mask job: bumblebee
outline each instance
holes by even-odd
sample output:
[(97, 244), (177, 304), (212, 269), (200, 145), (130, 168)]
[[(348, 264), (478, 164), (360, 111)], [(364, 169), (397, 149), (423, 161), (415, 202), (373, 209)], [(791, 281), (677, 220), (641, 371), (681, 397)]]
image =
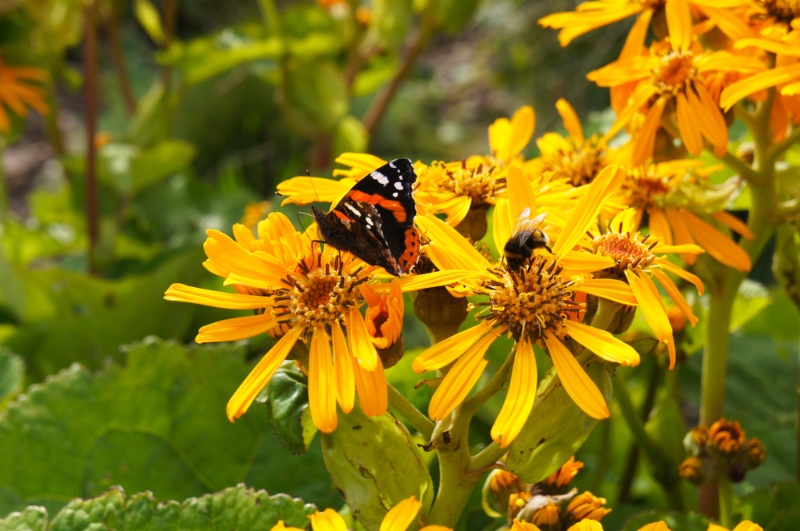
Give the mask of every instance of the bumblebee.
[(512, 235), (506, 243), (503, 250), (506, 266), (509, 271), (516, 271), (522, 268), (532, 256), (535, 250), (543, 248), (552, 253), (549, 244), (549, 239), (546, 233), (539, 228), (546, 217), (545, 212), (529, 220), (530, 208), (526, 207), (520, 215), (512, 231)]

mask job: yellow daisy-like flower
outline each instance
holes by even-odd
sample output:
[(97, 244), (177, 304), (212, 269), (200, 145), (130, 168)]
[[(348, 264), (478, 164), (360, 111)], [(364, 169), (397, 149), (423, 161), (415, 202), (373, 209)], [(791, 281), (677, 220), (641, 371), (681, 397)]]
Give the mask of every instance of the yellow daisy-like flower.
[(535, 114), (532, 107), (524, 106), (515, 112), (511, 119), (499, 118), (488, 128), (491, 156), (472, 156), (463, 161), (451, 162), (435, 162), (429, 166), (418, 165), (417, 169), (418, 177), (415, 198), (421, 214), (445, 214), (448, 224), (455, 226), (462, 222), (470, 211), (480, 211), (480, 216), (485, 216), (484, 210), (495, 204), (497, 199), (506, 195), (506, 175), (510, 162), (519, 162), (521, 152), (531, 140), (535, 127)]
[(404, 304), (400, 281), (396, 277), (390, 282), (390, 292), (380, 293), (372, 286), (368, 285), (361, 286), (362, 293), (368, 305), (365, 317), (368, 333), (374, 345), (379, 349), (384, 349), (388, 348), (399, 340), (402, 332), (402, 322), (404, 310)]
[(541, 482), (545, 485), (560, 489), (567, 486), (584, 466), (583, 462), (575, 460), (573, 455), (570, 459), (555, 472)]
[[(763, 528), (759, 525), (751, 521), (747, 520), (739, 523), (732, 531), (759, 531), (763, 531)], [(731, 531), (729, 528), (714, 523), (710, 523), (706, 531)]]
[(536, 141), (541, 156), (534, 160), (537, 162), (536, 171), (553, 172), (554, 178), (564, 178), (574, 187), (588, 184), (596, 177), (598, 173), (613, 161), (609, 154), (608, 135), (594, 135), (589, 138), (585, 137), (581, 123), (571, 105), (561, 97), (556, 103), (556, 107), (561, 117), (568, 136), (564, 137), (557, 133), (548, 132), (543, 135)]
[[(561, 46), (567, 46), (574, 38), (589, 32), (638, 14), (637, 24), (642, 20), (649, 22), (653, 14), (663, 9), (676, 0), (598, 0), (580, 3), (575, 11), (555, 13), (542, 18), (539, 22), (542, 26), (561, 30), (558, 36)], [(708, 17), (713, 17), (721, 8), (736, 7), (747, 4), (745, 0), (695, 0), (686, 2), (702, 9)], [(729, 17), (725, 17), (723, 12), (721, 16), (723, 21), (721, 25), (727, 28), (726, 22)]]
[(672, 328), (668, 313), (653, 279), (663, 288), (693, 327), (699, 321), (694, 315), (690, 306), (677, 287), (665, 272), (670, 272), (695, 285), (701, 296), (703, 292), (703, 285), (699, 277), (684, 270), (668, 260), (665, 254), (672, 253), (699, 254), (704, 251), (701, 247), (691, 244), (676, 246), (665, 245), (656, 240), (648, 243), (649, 235), (642, 237), (636, 230), (636, 210), (627, 209), (614, 218), (605, 232), (597, 231), (592, 232), (591, 248), (594, 253), (612, 258), (616, 264), (604, 272), (611, 278), (625, 279), (630, 286), (648, 323), (659, 340), (668, 346), (670, 369), (674, 368), (676, 357), (676, 351)]
[[(609, 198), (617, 189), (626, 176), (618, 167), (609, 167), (600, 174), (570, 214), (550, 253), (535, 254), (520, 271), (510, 271), (501, 266), (493, 265), (456, 231), (432, 216), (418, 217), (418, 224), (430, 240), (428, 255), (440, 270), (456, 269), (474, 271), (474, 276), (461, 282), (471, 293), (485, 296), (484, 308), (478, 315), (480, 323), (429, 348), (414, 360), (413, 367), (417, 373), (438, 369), (453, 363), (434, 394), (429, 407), (429, 416), (435, 420), (443, 420), (466, 398), (487, 364), (484, 355), (495, 339), (508, 332), (516, 341), (513, 364), (507, 397), (491, 431), (492, 438), (503, 448), (511, 443), (525, 424), (536, 394), (537, 371), (533, 349), (534, 343), (547, 350), (566, 390), (579, 407), (593, 418), (606, 418), (610, 413), (601, 392), (564, 344), (567, 336), (609, 362), (635, 366), (640, 361), (636, 351), (607, 332), (576, 321), (583, 307), (576, 299), (581, 294), (591, 294), (632, 305), (637, 304), (630, 289), (624, 282), (607, 279), (592, 279), (586, 274), (609, 267), (611, 259), (572, 251)], [(510, 221), (504, 232), (500, 232), (500, 242), (510, 238)]]
[(171, 285), (165, 295), (165, 299), (230, 309), (254, 311), (254, 315), (225, 320), (202, 327), (196, 339), (197, 343), (239, 340), (270, 332), (279, 339), (240, 386), (228, 403), (227, 414), (231, 421), (243, 414), (300, 340), (309, 347), (308, 361), (302, 360), (309, 377), (309, 405), (313, 424), (327, 434), (337, 427), (337, 403), (346, 414), (353, 408), (357, 391), (362, 410), (372, 416), (383, 414), (387, 410), (388, 396), (384, 371), (360, 309), (367, 302), (360, 288), (373, 280), (374, 267), (367, 267), (358, 259), (329, 247), (319, 251), (314, 225), (307, 233), (298, 233), (282, 213), (273, 213), (258, 225), (258, 237), (242, 225), (234, 226), (234, 240), (219, 231), (209, 230), (204, 248), (208, 257), (205, 267), (234, 287), (236, 293), (221, 292), (178, 284)]
[[(767, 38), (760, 38), (738, 39), (733, 46), (738, 49), (753, 47), (775, 54), (775, 66), (770, 69), (742, 79), (725, 88), (721, 94), (720, 104), (726, 110), (733, 106), (736, 102), (755, 93), (776, 86), (780, 95), (786, 99), (784, 107), (797, 109), (797, 98), (800, 94), (800, 7), (795, 2), (794, 10), (788, 31), (782, 32), (774, 32)], [(795, 111), (794, 118), (795, 124), (800, 120), (800, 116)], [(791, 11), (792, 7), (786, 5), (786, 9)]]
[(46, 101), (46, 93), (41, 84), (47, 82), (48, 76), (46, 71), (39, 68), (27, 66), (10, 66), (0, 59), (0, 133), (6, 133), (10, 131), (11, 124), (8, 111), (13, 113), (20, 117), (26, 118), (29, 108), (33, 108), (42, 115), (46, 115), (49, 111), (49, 107)]
[[(654, 239), (667, 246), (699, 245), (707, 253), (720, 262), (741, 271), (748, 271), (752, 263), (746, 252), (727, 235), (707, 222), (687, 205), (673, 199), (683, 181), (689, 177), (701, 180), (705, 178), (701, 161), (686, 159), (638, 166), (629, 170), (627, 179), (621, 187), (619, 195), (628, 206), (636, 211), (630, 231), (638, 231), (646, 215), (649, 232)], [(710, 214), (716, 221), (747, 238), (752, 238), (752, 234), (738, 218), (723, 211)], [(690, 265), (695, 262), (696, 254), (681, 251), (681, 258)], [(669, 272), (679, 275), (678, 269)]]
[[(400, 502), (387, 512), (378, 531), (405, 531), (418, 515), (421, 504), (414, 495)], [(317, 510), (314, 515), (309, 515), (313, 531), (347, 531), (346, 523), (342, 517), (332, 509), (328, 508), (321, 512)], [(285, 526), (284, 521), (279, 521), (270, 531), (304, 531), (298, 528)], [(420, 531), (453, 531), (449, 528), (437, 525), (429, 525), (421, 528)]]
[(588, 74), (587, 78), (600, 86), (612, 88), (612, 99), (619, 117), (612, 131), (635, 124), (636, 132), (633, 139), (633, 164), (641, 164), (653, 156), (656, 134), (662, 123), (666, 110), (676, 123), (667, 123), (670, 128), (675, 127), (687, 151), (695, 156), (702, 151), (704, 139), (713, 146), (716, 154), (721, 156), (727, 149), (728, 134), (726, 122), (719, 106), (708, 90), (706, 79), (709, 74), (720, 72), (733, 72), (747, 75), (763, 70), (763, 66), (758, 60), (738, 56), (726, 51), (711, 52), (704, 50), (692, 33), (691, 13), (685, 0), (672, 0), (665, 5), (669, 37), (655, 42), (643, 53), (639, 41), (643, 44), (647, 26), (637, 23), (619, 60)]

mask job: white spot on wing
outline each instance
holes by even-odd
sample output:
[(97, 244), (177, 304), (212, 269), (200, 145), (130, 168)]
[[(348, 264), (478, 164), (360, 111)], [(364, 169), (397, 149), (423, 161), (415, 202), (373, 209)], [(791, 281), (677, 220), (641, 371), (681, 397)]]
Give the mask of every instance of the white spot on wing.
[(395, 189), (399, 190), (403, 190), (403, 184), (400, 182), (395, 182), (394, 185)]
[(398, 192), (394, 192), (393, 194), (392, 192), (392, 197), (397, 198), (399, 196)]
[(396, 168), (396, 166), (394, 162), (395, 161), (391, 161), (389, 164), (390, 167), (392, 168)]
[(361, 218), (361, 211), (352, 205), (348, 203), (347, 203), (343, 206), (346, 208), (351, 212), (357, 217)]
[(371, 174), (371, 178), (375, 180), (380, 184), (384, 186), (388, 185), (389, 181), (388, 177), (381, 173), (377, 171), (373, 171)]

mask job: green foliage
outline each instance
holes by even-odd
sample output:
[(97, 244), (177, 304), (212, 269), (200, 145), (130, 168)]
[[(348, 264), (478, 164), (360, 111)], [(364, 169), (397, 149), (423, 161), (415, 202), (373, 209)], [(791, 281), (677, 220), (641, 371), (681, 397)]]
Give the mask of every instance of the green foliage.
[(367, 529), (377, 529), (389, 508), (412, 495), (422, 500), (422, 514), (426, 513), (433, 499), (433, 483), (419, 449), (404, 425), (388, 413), (378, 417), (367, 417), (357, 404), (351, 413), (339, 416), (339, 425), (333, 433), (321, 435), (325, 463), (332, 479), (361, 524)]
[(778, 483), (766, 488), (760, 489), (743, 498), (739, 506), (742, 518), (757, 522), (766, 530), (773, 531), (790, 531), (796, 529), (800, 526), (800, 509), (797, 505), (797, 501), (800, 497), (800, 486), (796, 483)]
[(295, 455), (304, 454), (308, 449), (317, 430), (310, 421), (310, 413), (308, 409), (308, 383), (307, 378), (295, 365), (293, 361), (285, 361), (256, 400), (265, 404), (269, 423), (275, 434), (286, 447)]
[(22, 512), (0, 520), (0, 530), (53, 531), (66, 531), (92, 529), (124, 529), (129, 531), (159, 529), (220, 531), (232, 529), (268, 529), (282, 520), (289, 526), (305, 527), (308, 523), (307, 516), (315, 510), (314, 506), (282, 494), (271, 496), (264, 490), (259, 491), (240, 485), (216, 493), (188, 499), (182, 502), (158, 502), (151, 492), (138, 493), (127, 499), (121, 487), (113, 487), (97, 497), (72, 501), (50, 518), (45, 508), (33, 506), (26, 507)]
[(0, 408), (8, 400), (21, 391), (23, 387), (24, 377), (24, 364), (21, 358), (5, 348), (0, 347)]
[[(586, 440), (598, 422), (584, 413), (569, 396), (553, 370), (540, 382), (540, 389), (528, 420), (519, 435), (511, 445), (506, 462), (508, 470), (529, 483), (536, 483), (554, 472), (569, 459)], [(606, 365), (599, 363), (592, 363), (585, 367), (587, 373), (598, 386), (608, 402), (611, 395), (611, 383)]]
[(133, 492), (149, 490), (158, 498), (177, 500), (220, 490), (244, 481), (250, 487), (290, 492), (329, 506), (337, 497), (325, 475), (319, 452), (310, 452), (301, 458), (292, 458), (265, 429), (264, 411), (257, 408), (232, 425), (225, 417), (224, 404), (249, 370), (242, 362), (243, 350), (229, 347), (203, 348), (191, 351), (172, 343), (149, 341), (127, 348), (125, 367), (113, 364), (94, 374), (76, 364), (49, 379), (43, 384), (32, 387), (0, 413), (0, 515), (32, 504), (45, 506), (52, 514), (72, 498), (96, 495), (114, 484)]

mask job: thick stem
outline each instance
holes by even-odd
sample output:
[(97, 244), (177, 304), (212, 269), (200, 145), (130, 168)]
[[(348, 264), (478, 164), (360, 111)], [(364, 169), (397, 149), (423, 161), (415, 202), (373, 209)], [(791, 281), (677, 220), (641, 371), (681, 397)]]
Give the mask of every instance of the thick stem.
[(719, 500), (719, 517), (720, 523), (723, 527), (731, 529), (733, 526), (733, 508), (734, 496), (731, 481), (725, 477), (718, 478)]
[(467, 433), (460, 438), (453, 440), (449, 445), (439, 448), (438, 457), (440, 476), (438, 492), (426, 524), (436, 524), (453, 529), (462, 513), (475, 487), (481, 478), (481, 474), (472, 474), (468, 473), (469, 457), (469, 449)]
[(84, 56), (86, 111), (86, 208), (88, 235), (88, 255), (89, 273), (97, 274), (97, 259), (95, 255), (99, 236), (99, 218), (97, 200), (97, 176), (95, 138), (97, 123), (97, 29), (96, 25), (97, 11), (95, 2), (90, 2), (85, 5), (84, 12), (84, 25), (85, 33)]
[(389, 405), (394, 410), (414, 427), (426, 440), (430, 440), (434, 427), (434, 423), (423, 414), (389, 383), (388, 387)]

